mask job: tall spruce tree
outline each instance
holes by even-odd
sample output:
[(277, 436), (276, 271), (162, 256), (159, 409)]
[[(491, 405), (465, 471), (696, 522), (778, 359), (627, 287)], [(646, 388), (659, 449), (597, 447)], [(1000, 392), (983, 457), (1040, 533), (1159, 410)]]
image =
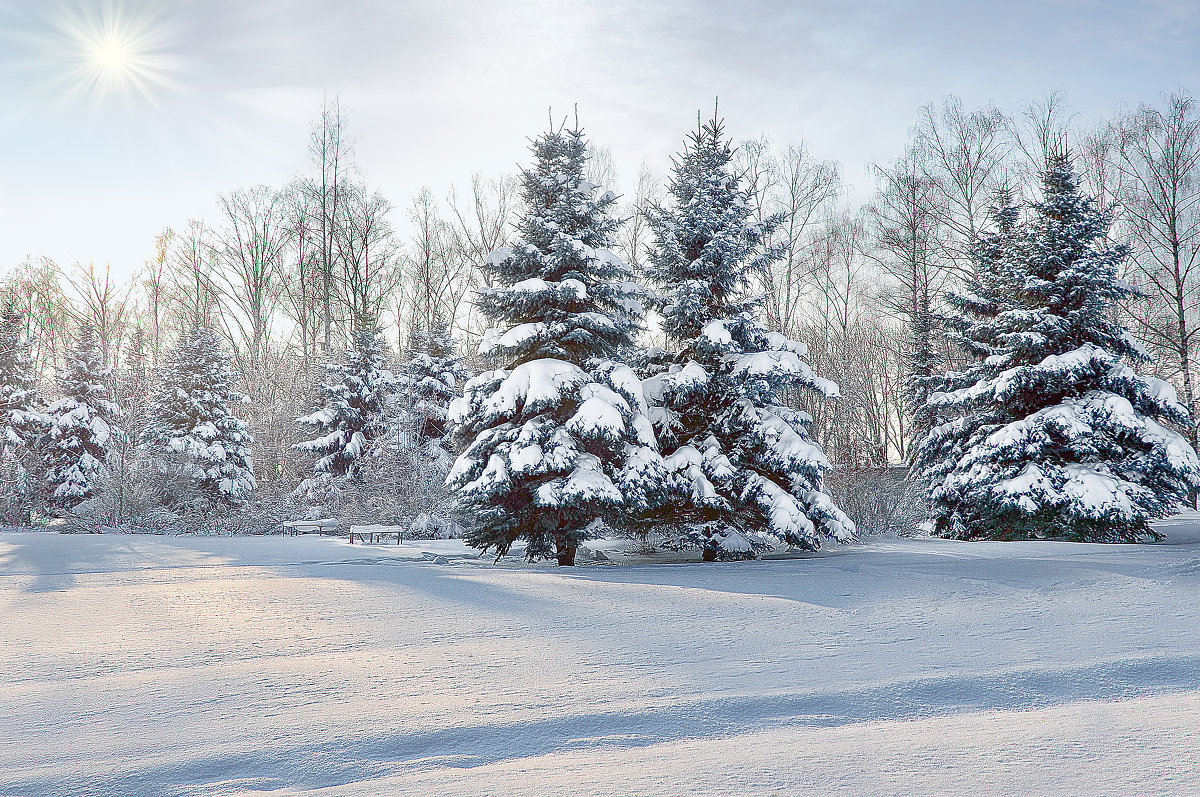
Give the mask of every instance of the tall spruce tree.
[(478, 306), (495, 326), (481, 343), (480, 354), (497, 367), (466, 382), (463, 397), (452, 404), (449, 417), (465, 447), (446, 480), (463, 509), (473, 513), (468, 543), (504, 555), (518, 539), (524, 539), (529, 560), (555, 556), (560, 565), (572, 565), (578, 545), (592, 533), (594, 521), (613, 521), (626, 512), (643, 512), (663, 475), (639, 380), (630, 368), (606, 358), (631, 346), (643, 309), (643, 291), (632, 280), (632, 269), (609, 250), (618, 221), (609, 216), (617, 197), (584, 180), (587, 150), (582, 131), (561, 129), (543, 134), (532, 143), (534, 165), (523, 172), (521, 192), (526, 211), (518, 223), (514, 243), (491, 254), (484, 266), (496, 286), (479, 292)]
[(653, 403), (652, 416), (668, 470), (674, 499), (650, 514), (650, 519), (680, 527), (683, 540), (701, 546), (706, 559), (746, 558), (775, 543), (815, 550), (823, 537), (845, 542), (855, 534), (853, 524), (823, 490), (823, 474), (831, 467), (820, 446), (808, 437), (808, 414), (782, 405), (783, 390), (807, 389), (828, 397), (838, 397), (838, 386), (815, 375), (805, 360), (805, 345), (769, 331), (756, 317), (762, 298), (751, 292), (751, 275), (784, 255), (782, 244), (770, 245), (771, 234), (786, 220), (781, 214), (756, 222), (750, 196), (730, 167), (733, 151), (725, 140), (722, 123), (715, 118), (690, 135), (683, 153), (675, 160), (668, 205), (652, 207), (646, 215), (656, 241), (648, 256), (647, 275), (661, 291), (658, 307), (674, 354), (668, 370), (646, 380), (646, 393)]
[(59, 376), (60, 397), (47, 408), (48, 425), (40, 444), (45, 470), (44, 477), (50, 504), (58, 509), (69, 509), (95, 495), (106, 472), (109, 448), (121, 437), (122, 431), (113, 424), (121, 414), (120, 407), (111, 400), (108, 385), (110, 370), (105, 367), (93, 327), (85, 322), (75, 347), (67, 356), (66, 367)]
[(233, 388), (236, 378), (216, 336), (206, 328), (194, 327), (184, 335), (177, 348), (167, 354), (160, 375), (160, 384), (149, 410), (142, 441), (152, 459), (182, 477), (191, 492), (183, 498), (197, 498), (224, 505), (241, 505), (256, 487), (250, 446), (253, 441), (245, 423), (233, 413), (231, 406), (246, 399)]
[(913, 465), (928, 487), (936, 533), (951, 537), (1013, 539), (1048, 536), (1097, 541), (1132, 541), (1155, 536), (1148, 521), (1177, 509), (1200, 481), (1200, 464), (1186, 439), (1160, 422), (1185, 425), (1191, 422), (1168, 383), (1138, 375), (1129, 365), (1147, 360), (1147, 354), (1111, 316), (1111, 307), (1135, 293), (1119, 276), (1128, 248), (1107, 242), (1110, 216), (1080, 191), (1068, 154), (1052, 154), (1041, 177), (1043, 199), (1031, 205), (1025, 219), (1007, 198), (993, 215), (994, 231), (981, 237), (973, 253), (978, 278), (968, 291), (953, 297), (960, 342), (978, 359), (970, 368), (944, 376), (941, 390), (930, 395), (930, 412), (940, 420), (917, 450)]
[(387, 367), (387, 356), (384, 343), (373, 321), (362, 319), (351, 334), (351, 345), (341, 362), (327, 363), (325, 367), (332, 379), (319, 385), (323, 406), (311, 414), (297, 418), (298, 422), (314, 429), (319, 436), (295, 445), (298, 450), (315, 454), (314, 477), (333, 479), (358, 477), (376, 440), (387, 433), (388, 402), (395, 388), (395, 377)]

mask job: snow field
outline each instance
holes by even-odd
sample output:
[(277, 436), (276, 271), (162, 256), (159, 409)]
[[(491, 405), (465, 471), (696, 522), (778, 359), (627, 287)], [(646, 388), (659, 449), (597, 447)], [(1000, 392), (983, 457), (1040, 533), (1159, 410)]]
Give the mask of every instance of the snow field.
[(0, 610), (6, 642), (0, 651), (0, 795), (821, 795), (1200, 794), (1200, 515), (1163, 523), (1169, 544), (1132, 546), (1049, 543), (965, 543), (941, 540), (877, 540), (795, 560), (584, 567), (571, 571), (477, 558), (456, 540), (364, 546), (324, 537), (236, 538), (0, 533)]

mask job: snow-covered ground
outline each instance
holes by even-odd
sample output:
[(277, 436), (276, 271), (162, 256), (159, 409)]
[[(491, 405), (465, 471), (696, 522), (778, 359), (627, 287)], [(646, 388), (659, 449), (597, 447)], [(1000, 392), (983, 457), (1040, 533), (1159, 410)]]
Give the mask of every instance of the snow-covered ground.
[(0, 794), (7, 795), (548, 795), (1093, 795), (1200, 794), (1200, 515), (1164, 522), (1167, 543), (1140, 546), (911, 540), (869, 541), (808, 558), (723, 564), (604, 565), (567, 569), (479, 560), (454, 541), (365, 546), (319, 537), (239, 538), (0, 533)]

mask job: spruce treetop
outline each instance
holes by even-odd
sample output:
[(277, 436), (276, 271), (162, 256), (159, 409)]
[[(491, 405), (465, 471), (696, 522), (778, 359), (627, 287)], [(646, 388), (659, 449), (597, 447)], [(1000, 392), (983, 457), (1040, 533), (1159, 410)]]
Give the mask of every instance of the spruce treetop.
[(730, 166), (734, 151), (724, 137), (723, 123), (714, 117), (688, 136), (683, 153), (673, 161), (673, 175), (668, 188), (672, 206), (651, 206), (646, 216), (657, 243), (648, 253), (647, 276), (667, 291), (656, 303), (663, 317), (663, 329), (672, 341), (684, 347), (684, 354), (708, 367), (721, 353), (705, 330), (712, 321), (721, 321), (735, 338), (745, 335), (763, 298), (749, 293), (751, 274), (784, 256), (783, 243), (768, 243), (772, 233), (787, 219), (784, 214), (774, 214), (760, 223), (753, 220), (754, 210), (750, 195)]
[(387, 367), (387, 355), (382, 338), (378, 335), (375, 323), (358, 323), (351, 334), (351, 344), (341, 361), (328, 363), (324, 366), (332, 379), (319, 385), (323, 406), (315, 412), (297, 419), (299, 423), (312, 427), (319, 434), (316, 438), (296, 444), (296, 449), (317, 454), (313, 473), (333, 477), (359, 477), (367, 456), (375, 440), (387, 432), (386, 413), (389, 399), (395, 387), (395, 377)]
[(108, 379), (111, 371), (104, 364), (92, 325), (84, 323), (76, 347), (68, 353), (66, 368), (59, 373), (61, 397), (50, 405), (46, 412), (46, 427), (40, 446), (43, 451), (46, 483), (50, 491), (51, 502), (60, 507), (69, 508), (93, 496), (98, 488), (99, 480), (105, 472), (108, 448), (124, 434), (112, 423), (122, 414), (118, 405), (109, 399)]
[(28, 354), (28, 348), (22, 339), (22, 316), (10, 299), (0, 315), (0, 411), (29, 410), (36, 401), (36, 380)]
[(581, 129), (547, 131), (532, 142), (534, 165), (522, 173), (521, 194), (527, 210), (516, 225), (515, 242), (494, 252), (482, 266), (497, 287), (480, 290), (477, 305), (497, 327), (486, 335), (479, 353), (508, 369), (535, 359), (552, 357), (583, 366), (591, 358), (604, 357), (631, 346), (643, 309), (643, 290), (633, 282), (633, 270), (610, 250), (619, 221), (609, 216), (617, 197), (610, 191), (598, 192), (598, 187), (583, 178), (588, 151)]
[(217, 336), (205, 327), (193, 327), (164, 359), (159, 388), (151, 407), (142, 441), (168, 459), (177, 459), (182, 472), (204, 497), (238, 505), (256, 488), (250, 446), (252, 439), (245, 423), (232, 412), (230, 405), (244, 402), (247, 398), (233, 388), (238, 375), (228, 368), (229, 359), (223, 352)]

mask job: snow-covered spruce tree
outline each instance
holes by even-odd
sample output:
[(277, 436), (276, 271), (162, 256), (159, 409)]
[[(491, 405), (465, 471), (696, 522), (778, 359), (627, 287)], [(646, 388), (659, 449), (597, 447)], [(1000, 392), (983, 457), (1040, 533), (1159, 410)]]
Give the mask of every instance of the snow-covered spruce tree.
[(959, 314), (960, 340), (980, 361), (964, 371), (946, 375), (943, 389), (928, 400), (939, 421), (917, 451), (913, 465), (928, 487), (936, 533), (951, 537), (1013, 539), (1048, 536), (1095, 541), (1132, 541), (1155, 536), (1148, 521), (1180, 508), (1191, 490), (1200, 483), (1200, 463), (1185, 439), (1159, 422), (1191, 423), (1168, 383), (1136, 374), (1129, 364), (1147, 360), (1147, 354), (1109, 314), (1113, 304), (1135, 293), (1118, 275), (1128, 248), (1106, 241), (1111, 217), (1080, 191), (1067, 154), (1050, 156), (1042, 176), (1042, 200), (1032, 205), (1023, 221), (1009, 202), (994, 215), (995, 233), (982, 236), (973, 254), (979, 278), (967, 293), (951, 298)]
[(423, 449), (432, 443), (446, 449), (448, 407), (453, 400), (461, 395), (462, 386), (470, 379), (471, 374), (462, 361), (462, 357), (454, 354), (454, 347), (448, 324), (439, 321), (433, 329), (417, 329), (411, 334), (407, 360), (399, 369), (397, 375), (397, 394), (403, 405), (403, 414), (410, 425), (416, 447)]
[(11, 524), (25, 525), (29, 523), (36, 494), (36, 480), (30, 472), (37, 468), (36, 444), (45, 427), (44, 415), (40, 412), (41, 401), (36, 388), (36, 380), (26, 344), (22, 339), (22, 317), (11, 300), (6, 303), (0, 316), (0, 440), (0, 519)]
[(388, 404), (395, 387), (395, 377), (388, 368), (385, 347), (373, 321), (360, 320), (351, 336), (351, 345), (341, 362), (327, 363), (325, 367), (331, 379), (319, 385), (323, 406), (311, 414), (297, 418), (298, 422), (315, 430), (318, 437), (296, 444), (296, 449), (315, 454), (314, 477), (318, 481), (357, 477), (374, 442), (387, 433)]
[(113, 423), (121, 414), (118, 405), (109, 398), (108, 382), (110, 371), (105, 367), (92, 325), (84, 323), (77, 344), (67, 356), (66, 368), (59, 375), (60, 397), (46, 409), (48, 425), (42, 437), (40, 448), (45, 470), (44, 477), (49, 504), (56, 509), (69, 509), (94, 496), (106, 474), (109, 449), (124, 434)]
[(167, 502), (181, 507), (199, 499), (213, 505), (240, 506), (256, 487), (250, 446), (252, 441), (245, 422), (234, 415), (230, 405), (246, 400), (233, 387), (236, 378), (216, 336), (204, 327), (194, 327), (184, 335), (177, 348), (169, 352), (160, 371), (160, 385), (148, 410), (147, 425), (142, 436), (145, 451), (166, 476), (180, 478), (185, 489), (182, 495), (166, 495)]
[[(953, 395), (993, 376), (998, 368), (987, 359), (1000, 348), (1001, 311), (1015, 309), (1016, 293), (1023, 284), (1022, 248), (1019, 233), (1020, 211), (1009, 190), (1003, 189), (990, 212), (991, 230), (980, 231), (971, 252), (975, 272), (960, 291), (950, 291), (945, 296), (950, 310), (940, 318), (948, 340), (974, 361), (962, 371), (932, 374), (911, 378), (913, 397), (921, 400), (911, 408), (924, 433), (917, 435), (910, 454), (911, 473), (922, 488), (926, 499), (930, 499), (955, 467), (967, 443), (984, 425), (996, 423), (1001, 416), (994, 412), (965, 412), (946, 400), (946, 395)], [(935, 530), (946, 536), (961, 536), (965, 533), (958, 518), (942, 517), (944, 507), (934, 502)], [(929, 399), (937, 395), (936, 404)]]
[(480, 292), (477, 305), (495, 326), (484, 338), (479, 353), (498, 367), (471, 379), (450, 409), (450, 421), (465, 447), (446, 480), (463, 510), (472, 514), (467, 543), (503, 556), (518, 539), (524, 539), (529, 560), (555, 556), (560, 565), (572, 565), (578, 545), (590, 535), (596, 521), (614, 522), (624, 513), (645, 511), (663, 475), (638, 378), (630, 368), (606, 358), (630, 346), (643, 310), (642, 289), (632, 282), (631, 268), (609, 250), (618, 221), (608, 216), (616, 197), (583, 179), (587, 153), (582, 131), (561, 129), (540, 135), (532, 144), (534, 164), (522, 174), (523, 213), (512, 246), (498, 249), (483, 266), (496, 285)]
[(668, 370), (646, 380), (645, 389), (675, 499), (648, 517), (679, 529), (681, 542), (701, 546), (706, 559), (746, 558), (775, 543), (815, 550), (823, 537), (845, 542), (855, 534), (853, 524), (823, 490), (822, 477), (830, 465), (823, 451), (807, 434), (808, 414), (780, 405), (784, 389), (809, 389), (823, 396), (837, 397), (838, 386), (815, 375), (804, 359), (805, 345), (768, 330), (755, 316), (762, 298), (750, 293), (750, 274), (783, 255), (781, 245), (768, 245), (770, 235), (785, 219), (776, 215), (758, 224), (749, 196), (729, 167), (733, 152), (724, 137), (722, 124), (714, 118), (690, 135), (668, 186), (670, 205), (652, 207), (646, 215), (656, 242), (648, 255), (647, 276), (661, 291), (657, 304), (674, 356)]

